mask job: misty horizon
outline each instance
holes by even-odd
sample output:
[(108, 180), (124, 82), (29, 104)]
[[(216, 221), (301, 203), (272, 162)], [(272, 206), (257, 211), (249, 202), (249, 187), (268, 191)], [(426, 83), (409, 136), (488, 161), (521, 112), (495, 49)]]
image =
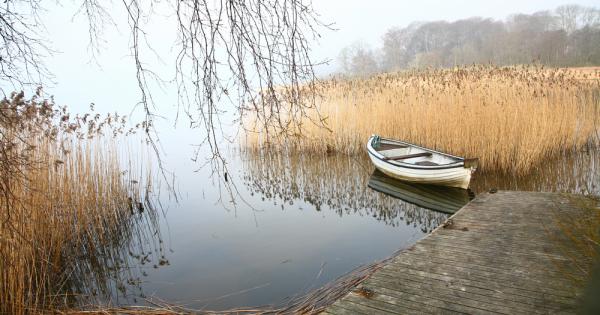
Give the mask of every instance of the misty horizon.
[(374, 46), (364, 41), (358, 40), (341, 49), (335, 61), (336, 67), (335, 73), (342, 73), (362, 76), (380, 72), (394, 71), (408, 68), (441, 67), (474, 64), (485, 64), (506, 65), (536, 63), (551, 66), (592, 66), (600, 64), (600, 10), (596, 7), (589, 7), (578, 5), (563, 5), (551, 10), (536, 11), (530, 14), (522, 13), (514, 13), (500, 19), (490, 17), (478, 16), (450, 21), (446, 20), (414, 21), (403, 27), (391, 26), (380, 37), (380, 42)]

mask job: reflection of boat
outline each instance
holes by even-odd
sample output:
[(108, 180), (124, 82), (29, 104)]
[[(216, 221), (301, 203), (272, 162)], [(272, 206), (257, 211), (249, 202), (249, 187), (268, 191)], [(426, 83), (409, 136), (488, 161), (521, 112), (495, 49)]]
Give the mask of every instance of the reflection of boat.
[(367, 150), (370, 158), (374, 166), (389, 176), (402, 180), (412, 182), (457, 187), (465, 189), (468, 188), (471, 177), (476, 168), (476, 159), (466, 159), (401, 141), (381, 138), (378, 136), (374, 135), (369, 138), (367, 145)]
[(360, 156), (358, 160), (341, 155), (331, 155), (325, 156), (313, 155), (288, 154), (277, 152), (267, 152), (259, 156), (254, 152), (244, 152), (243, 165), (245, 171), (243, 176), (244, 182), (250, 193), (277, 204), (281, 204), (282, 208), (298, 203), (309, 205), (317, 211), (333, 211), (341, 217), (346, 216), (369, 216), (390, 226), (410, 225), (417, 226), (424, 232), (430, 231), (444, 222), (447, 218), (447, 214), (429, 210), (396, 198), (390, 198), (383, 194), (373, 192), (366, 184), (369, 180), (370, 172), (356, 172), (357, 165), (364, 165), (368, 161), (366, 156)]
[(392, 178), (375, 169), (369, 180), (368, 186), (377, 191), (405, 201), (418, 206), (440, 212), (449, 213), (454, 213), (468, 203), (471, 199), (467, 190), (449, 187), (408, 183)]

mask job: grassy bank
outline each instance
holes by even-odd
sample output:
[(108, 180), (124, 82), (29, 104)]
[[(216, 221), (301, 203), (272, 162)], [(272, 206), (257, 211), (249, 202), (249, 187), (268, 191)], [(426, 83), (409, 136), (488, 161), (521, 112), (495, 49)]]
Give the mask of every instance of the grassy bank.
[(522, 66), (507, 67), (478, 66), (474, 67), (439, 70), (413, 71), (378, 75), (365, 79), (333, 79), (321, 82), (317, 88), (321, 96), (315, 110), (298, 118), (297, 114), (287, 115), (287, 120), (274, 126), (266, 126), (256, 121), (247, 121), (245, 125), (248, 130), (243, 141), (245, 146), (253, 148), (270, 147), (275, 150), (292, 149), (304, 152), (356, 154), (363, 152), (366, 140), (371, 134), (400, 139), (463, 156), (480, 158), (480, 168), (489, 171), (524, 173), (547, 158), (558, 153), (580, 148), (590, 143), (597, 136), (600, 116), (599, 72), (586, 73), (584, 81), (577, 71)]
[(59, 108), (49, 101), (35, 97), (27, 101), (22, 94), (14, 94), (11, 98), (0, 101), (0, 170), (2, 174), (0, 205), (0, 313), (23, 314), (64, 308), (102, 298), (111, 292), (110, 286), (119, 287), (118, 280), (111, 280), (122, 276), (121, 271), (127, 263), (127, 252), (143, 251), (153, 230), (149, 231), (135, 221), (154, 221), (150, 205), (145, 198), (149, 182), (140, 182), (140, 178), (148, 179), (143, 168), (134, 173), (122, 171), (123, 161), (117, 148), (116, 138), (124, 126), (124, 119), (117, 116), (88, 115), (73, 117), (63, 108)]

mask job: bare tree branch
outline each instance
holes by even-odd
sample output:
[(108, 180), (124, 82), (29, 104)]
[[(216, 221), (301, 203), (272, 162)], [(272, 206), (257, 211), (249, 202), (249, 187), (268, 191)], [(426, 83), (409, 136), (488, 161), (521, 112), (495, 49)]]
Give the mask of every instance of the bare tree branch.
[[(310, 1), (296, 0), (121, 0), (120, 4), (96, 0), (72, 0), (79, 4), (75, 15), (86, 16), (88, 27), (89, 49), (93, 57), (101, 51), (103, 30), (110, 25), (115, 25), (113, 18), (115, 12), (126, 13), (131, 43), (130, 48), (140, 95), (139, 104), (145, 112), (145, 130), (148, 140), (160, 158), (158, 134), (154, 128), (154, 121), (160, 114), (153, 99), (153, 86), (173, 81), (177, 90), (178, 118), (181, 113), (189, 119), (190, 127), (200, 129), (198, 145), (210, 148), (210, 154), (206, 161), (218, 177), (227, 178), (226, 160), (223, 153), (223, 143), (234, 141), (223, 130), (223, 114), (228, 110), (233, 111), (234, 117), (239, 123), (249, 114), (267, 130), (284, 130), (283, 134), (297, 134), (303, 117), (307, 116), (307, 111), (314, 108), (314, 88), (316, 79), (311, 58), (310, 44), (319, 37), (318, 30), (329, 26), (322, 24)], [(0, 52), (0, 82), (9, 82), (19, 89), (26, 85), (42, 85), (52, 76), (43, 64), (45, 55), (51, 53), (40, 33), (44, 26), (38, 17), (41, 0), (6, 0), (0, 9), (0, 38), (3, 42)], [(174, 73), (172, 78), (162, 78), (150, 60), (150, 55), (156, 53), (152, 46), (166, 43), (153, 43), (147, 30), (151, 24), (156, 22), (158, 16), (172, 17), (175, 21), (177, 36), (173, 44), (175, 52), (172, 62)], [(200, 158), (198, 149), (193, 159)], [(230, 193), (236, 189), (226, 185)]]
[[(45, 41), (40, 38), (39, 33), (43, 26), (40, 22), (38, 13), (41, 9), (40, 4), (41, 0), (7, 0), (0, 4), (0, 53), (0, 82), (6, 83), (11, 86), (10, 91), (20, 89), (24, 86), (37, 86), (52, 79), (50, 72), (44, 65), (43, 60), (52, 52)], [(8, 96), (6, 91), (0, 85), (0, 91), (4, 97)]]

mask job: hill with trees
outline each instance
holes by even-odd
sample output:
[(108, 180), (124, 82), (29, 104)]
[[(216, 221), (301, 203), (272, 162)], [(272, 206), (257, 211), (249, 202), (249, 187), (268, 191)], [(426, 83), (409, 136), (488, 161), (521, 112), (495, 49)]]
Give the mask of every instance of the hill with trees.
[(377, 72), (384, 72), (410, 68), (439, 67), (451, 67), (457, 65), (491, 63), (500, 65), (538, 63), (551, 66), (591, 66), (600, 65), (600, 9), (575, 5), (564, 5), (550, 11), (541, 11), (530, 14), (514, 14), (503, 20), (495, 20), (490, 18), (474, 17), (451, 22), (445, 21), (415, 22), (405, 27), (392, 27), (383, 34), (381, 47), (374, 50), (365, 44), (358, 42), (343, 49), (339, 55), (339, 60), (343, 73), (354, 75), (366, 75)]

